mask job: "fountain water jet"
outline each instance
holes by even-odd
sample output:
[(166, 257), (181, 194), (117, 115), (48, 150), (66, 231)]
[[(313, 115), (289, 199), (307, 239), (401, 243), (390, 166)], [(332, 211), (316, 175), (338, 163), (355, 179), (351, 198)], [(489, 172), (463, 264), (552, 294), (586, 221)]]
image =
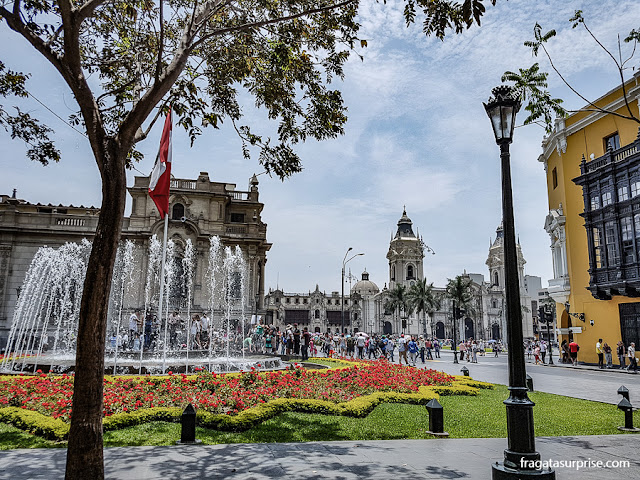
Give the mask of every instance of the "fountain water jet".
[[(136, 251), (140, 252), (132, 241), (125, 241), (120, 245), (114, 269), (113, 284), (110, 300), (106, 362), (110, 373), (159, 373), (170, 369), (174, 371), (191, 371), (197, 366), (208, 366), (211, 371), (229, 371), (250, 368), (258, 364), (267, 365), (271, 368), (283, 368), (280, 359), (272, 357), (246, 358), (242, 349), (245, 331), (246, 262), (241, 248), (222, 245), (218, 237), (211, 237), (206, 282), (208, 297), (207, 305), (211, 314), (208, 348), (204, 351), (197, 351), (190, 348), (193, 341), (189, 338), (197, 252), (191, 241), (185, 241), (182, 259), (178, 254), (178, 245), (168, 241), (169, 260), (165, 269), (166, 291), (186, 291), (181, 304), (173, 309), (186, 312), (186, 343), (180, 341), (171, 345), (167, 325), (171, 306), (169, 294), (165, 299), (167, 317), (150, 324), (146, 319), (152, 317), (154, 308), (158, 303), (161, 245), (155, 235), (150, 241), (147, 260), (147, 270), (144, 276), (144, 319), (142, 323), (140, 352), (131, 350), (134, 338), (125, 343), (128, 315), (143, 302), (136, 303), (136, 287), (143, 284), (136, 275)], [(0, 370), (11, 372), (29, 370), (34, 371), (41, 365), (44, 371), (72, 371), (75, 359), (75, 346), (80, 301), (91, 243), (84, 239), (80, 244), (68, 243), (56, 249), (44, 247), (38, 250), (27, 273), (15, 310), (7, 346), (7, 353), (0, 364)], [(232, 348), (240, 337), (241, 341), (238, 348)], [(218, 324), (214, 323), (216, 311), (219, 318)]]

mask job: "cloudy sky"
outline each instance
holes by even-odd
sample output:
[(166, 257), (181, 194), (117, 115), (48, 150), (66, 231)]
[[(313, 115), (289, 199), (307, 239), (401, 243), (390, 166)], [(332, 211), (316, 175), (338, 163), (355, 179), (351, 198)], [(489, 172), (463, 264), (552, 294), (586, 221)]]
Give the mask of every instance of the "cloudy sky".
[[(266, 270), (266, 286), (292, 292), (306, 292), (318, 286), (327, 292), (339, 290), (342, 259), (349, 247), (365, 254), (347, 264), (358, 279), (364, 268), (381, 288), (388, 280), (386, 253), (404, 204), (415, 228), (436, 254), (425, 257), (424, 271), (428, 280), (440, 285), (463, 271), (486, 274), (487, 251), (501, 217), (499, 154), (483, 105), (504, 71), (530, 66), (535, 61), (523, 42), (532, 38), (533, 24), (540, 23), (544, 31), (555, 28), (559, 35), (549, 44), (555, 64), (588, 97), (597, 98), (616, 85), (618, 78), (614, 64), (581, 29), (572, 30), (568, 20), (576, 9), (582, 9), (589, 25), (603, 43), (615, 50), (617, 34), (626, 35), (640, 18), (640, 3), (635, 0), (498, 0), (497, 7), (489, 7), (480, 27), (441, 41), (423, 36), (419, 27), (406, 28), (402, 18), (403, 0), (361, 1), (361, 37), (369, 41), (362, 61), (354, 56), (347, 65), (345, 81), (338, 84), (347, 103), (349, 120), (344, 137), (322, 143), (310, 142), (298, 148), (305, 170), (284, 182), (260, 175), (260, 198), (265, 204), (263, 219), (268, 225), (268, 240), (273, 243)], [(64, 160), (46, 168), (27, 161), (24, 146), (0, 131), (0, 152), (3, 170), (0, 192), (8, 194), (17, 187), (19, 197), (34, 203), (101, 205), (99, 176), (86, 139), (30, 98), (22, 107), (53, 126)], [(548, 209), (544, 169), (538, 161), (544, 129), (534, 125), (517, 129), (511, 151), (516, 226), (526, 261), (526, 274), (542, 276), (544, 287), (552, 276), (549, 239), (543, 227)], [(246, 190), (250, 176), (262, 172), (256, 160), (244, 161), (236, 134), (225, 128), (218, 131), (208, 130), (191, 149), (185, 132), (175, 129), (172, 173), (178, 178), (196, 178), (200, 171), (207, 171), (212, 180), (237, 184), (238, 190)], [(72, 96), (53, 70), (3, 25), (0, 29), (1, 56), (8, 68), (33, 72), (31, 87), (37, 98), (64, 119), (77, 110)], [(158, 122), (156, 132), (139, 147), (146, 157), (136, 168), (148, 175), (155, 159), (161, 126)], [(564, 98), (569, 109), (583, 106), (551, 73), (551, 94)], [(248, 107), (244, 113), (256, 124), (265, 123), (264, 114)], [(129, 173), (129, 185), (139, 172)]]

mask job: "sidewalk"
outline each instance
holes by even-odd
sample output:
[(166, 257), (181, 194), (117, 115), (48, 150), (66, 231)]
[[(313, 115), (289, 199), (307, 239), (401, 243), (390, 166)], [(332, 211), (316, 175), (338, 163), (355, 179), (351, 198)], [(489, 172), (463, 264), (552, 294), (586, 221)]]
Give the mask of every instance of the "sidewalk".
[[(464, 478), (470, 480), (485, 480), (491, 477), (491, 463), (502, 460), (507, 439), (484, 439), (455, 439), (323, 442), (271, 444), (231, 444), (208, 446), (142, 447), (105, 448), (105, 478), (118, 480), (187, 479), (292, 479), (416, 479)], [(629, 461), (629, 466), (609, 464), (609, 468), (557, 468), (556, 473), (557, 479), (610, 480), (637, 478), (640, 466), (637, 453), (640, 446), (640, 436), (622, 435), (542, 438), (536, 438), (536, 448), (542, 460), (610, 462)], [(66, 453), (65, 449), (37, 449), (0, 452), (0, 480), (43, 479), (52, 480), (63, 479)]]

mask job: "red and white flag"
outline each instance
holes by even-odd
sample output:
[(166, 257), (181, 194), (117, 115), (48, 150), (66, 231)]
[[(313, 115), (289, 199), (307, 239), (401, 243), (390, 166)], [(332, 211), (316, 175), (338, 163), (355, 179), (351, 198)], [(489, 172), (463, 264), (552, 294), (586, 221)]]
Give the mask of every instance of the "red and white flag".
[(171, 142), (172, 130), (171, 107), (166, 118), (160, 144), (158, 155), (150, 178), (149, 189), (150, 196), (158, 208), (161, 218), (168, 214), (169, 206), (169, 196), (171, 171), (172, 149)]

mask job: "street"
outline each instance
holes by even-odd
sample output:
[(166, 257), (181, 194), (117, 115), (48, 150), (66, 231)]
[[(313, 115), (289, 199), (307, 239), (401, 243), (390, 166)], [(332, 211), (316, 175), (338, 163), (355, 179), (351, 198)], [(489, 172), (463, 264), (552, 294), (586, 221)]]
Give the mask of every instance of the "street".
[[(640, 374), (632, 374), (614, 369), (606, 369), (600, 370), (585, 366), (574, 367), (560, 364), (554, 366), (542, 365), (536, 365), (532, 363), (533, 357), (526, 362), (527, 373), (533, 378), (534, 390), (577, 398), (614, 404), (618, 403), (622, 397), (616, 393), (621, 384), (629, 388), (631, 404), (640, 408)], [(462, 375), (460, 371), (464, 365), (469, 369), (469, 375), (476, 380), (508, 385), (507, 354), (501, 354), (496, 358), (491, 352), (484, 356), (478, 356), (478, 363), (473, 363), (461, 361), (457, 364), (453, 364), (453, 352), (445, 350), (441, 352), (441, 358), (425, 362), (424, 366), (418, 358), (417, 368), (432, 368), (453, 375)], [(554, 355), (554, 363), (558, 357)]]

